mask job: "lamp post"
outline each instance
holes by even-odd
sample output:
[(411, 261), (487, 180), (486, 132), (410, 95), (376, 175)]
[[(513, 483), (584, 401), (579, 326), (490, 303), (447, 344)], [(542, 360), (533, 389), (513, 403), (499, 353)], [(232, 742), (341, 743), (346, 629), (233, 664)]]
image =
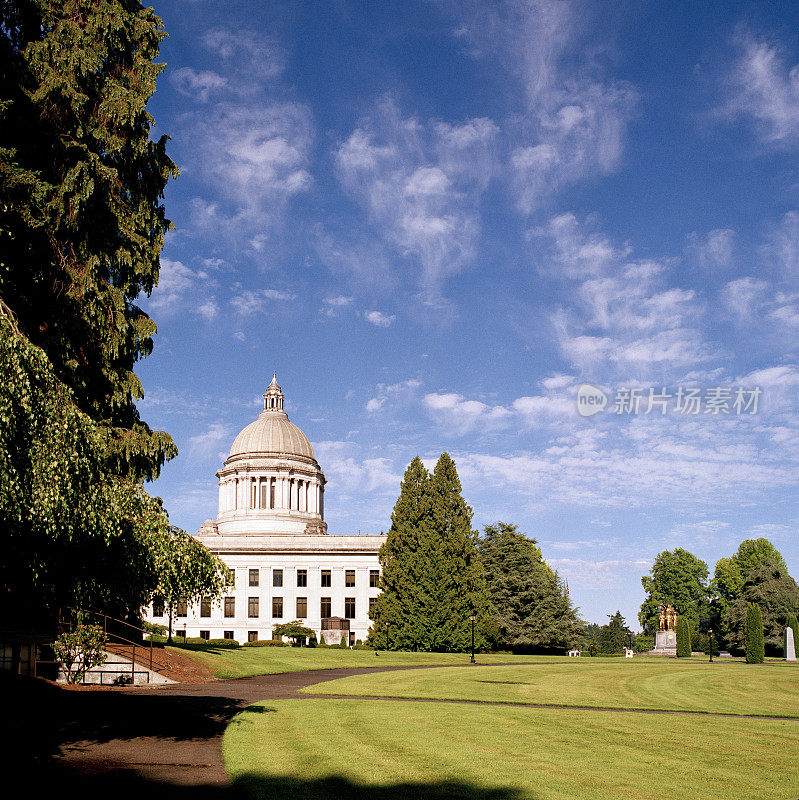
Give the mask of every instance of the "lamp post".
[(709, 661), (712, 663), (713, 659), (713, 651), (714, 647), (713, 636), (713, 630), (712, 628), (709, 629), (710, 649)]
[(474, 628), (476, 617), (473, 613), (469, 618), (471, 625), (471, 656), (470, 663), (475, 664), (474, 643), (475, 642), (474, 635)]

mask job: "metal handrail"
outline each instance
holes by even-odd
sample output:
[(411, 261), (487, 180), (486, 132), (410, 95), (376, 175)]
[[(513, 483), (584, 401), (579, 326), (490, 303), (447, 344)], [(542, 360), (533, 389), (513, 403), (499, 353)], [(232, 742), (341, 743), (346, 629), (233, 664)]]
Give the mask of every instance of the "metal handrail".
[[(149, 641), (149, 648), (142, 644), (126, 638), (115, 632), (108, 633), (108, 621), (124, 625), (144, 635), (149, 633), (143, 629), (127, 622), (96, 611), (74, 607), (65, 607), (66, 610), (101, 618), (103, 623), (103, 633), (107, 641), (111, 637), (119, 641), (110, 640), (110, 644), (121, 644), (125, 646), (130, 645), (132, 649), (131, 656), (131, 672), (132, 680), (135, 680), (136, 648), (149, 649), (149, 670), (153, 671), (154, 665), (160, 669), (168, 667), (166, 663), (160, 663), (153, 657), (154, 642), (151, 635)], [(59, 608), (59, 627), (62, 623), (61, 611)]]

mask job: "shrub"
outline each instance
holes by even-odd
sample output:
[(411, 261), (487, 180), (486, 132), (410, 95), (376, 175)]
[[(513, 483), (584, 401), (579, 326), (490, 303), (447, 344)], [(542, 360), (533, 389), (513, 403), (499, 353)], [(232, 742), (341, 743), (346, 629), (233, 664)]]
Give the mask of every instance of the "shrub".
[(592, 657), (596, 657), (598, 649), (596, 643), (592, 641), (589, 644), (587, 649), (588, 655)]
[(347, 640), (346, 641), (346, 636), (342, 635), (339, 645), (340, 650), (341, 649), (348, 649)]
[(61, 662), (64, 669), (67, 682), (73, 684), (81, 682), (87, 671), (93, 667), (104, 664), (107, 657), (105, 652), (106, 640), (104, 632), (98, 625), (79, 625), (72, 631), (66, 632), (59, 635), (53, 645), (53, 650), (57, 660)]
[(307, 644), (308, 647), (313, 648), (317, 647), (318, 645), (317, 638), (315, 632), (309, 637)]
[(644, 653), (654, 649), (654, 636), (641, 633), (641, 634), (636, 635), (634, 642), (634, 650), (638, 653)]
[(236, 648), (240, 647), (239, 643), (234, 639), (217, 638), (215, 639), (203, 639), (199, 637), (191, 637), (185, 640), (181, 637), (179, 641), (177, 640), (173, 641), (173, 645), (180, 648), (191, 649), (201, 649), (206, 647), (223, 648)]
[(241, 646), (248, 647), (289, 647), (288, 643), (281, 640), (261, 639), (263, 640), (250, 641), (246, 642)]
[(795, 651), (799, 649), (799, 624), (797, 620), (797, 616), (791, 613), (787, 615), (786, 626), (792, 628), (793, 632), (794, 645)]
[(676, 631), (676, 654), (678, 658), (691, 657), (691, 642), (690, 631), (687, 619), (681, 616), (678, 620)]
[(751, 664), (758, 663), (763, 663), (765, 654), (764, 649), (764, 636), (762, 614), (759, 606), (754, 603), (749, 603), (747, 610), (746, 620), (745, 641), (745, 652), (746, 662)]
[(358, 640), (352, 649), (357, 650), (372, 650), (374, 649), (370, 646), (361, 642), (362, 641)]

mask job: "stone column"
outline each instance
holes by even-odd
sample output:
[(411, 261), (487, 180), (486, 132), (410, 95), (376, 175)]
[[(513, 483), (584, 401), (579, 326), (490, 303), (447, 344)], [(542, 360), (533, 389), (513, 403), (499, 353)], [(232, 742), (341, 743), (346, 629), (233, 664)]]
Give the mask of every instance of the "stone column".
[(220, 479), (218, 490), (218, 513), (222, 513), (225, 509), (224, 508), (224, 485)]

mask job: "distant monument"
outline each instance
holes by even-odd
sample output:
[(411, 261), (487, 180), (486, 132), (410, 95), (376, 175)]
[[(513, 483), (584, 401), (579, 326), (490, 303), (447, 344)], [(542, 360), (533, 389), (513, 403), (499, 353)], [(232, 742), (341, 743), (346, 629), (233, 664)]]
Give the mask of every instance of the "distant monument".
[(652, 652), (655, 654), (672, 655), (676, 656), (676, 632), (677, 614), (675, 609), (670, 605), (660, 605), (659, 628), (655, 635), (655, 646)]
[(785, 654), (784, 659), (787, 661), (797, 661), (793, 631), (792, 627), (787, 627), (785, 633), (785, 643), (784, 652)]

